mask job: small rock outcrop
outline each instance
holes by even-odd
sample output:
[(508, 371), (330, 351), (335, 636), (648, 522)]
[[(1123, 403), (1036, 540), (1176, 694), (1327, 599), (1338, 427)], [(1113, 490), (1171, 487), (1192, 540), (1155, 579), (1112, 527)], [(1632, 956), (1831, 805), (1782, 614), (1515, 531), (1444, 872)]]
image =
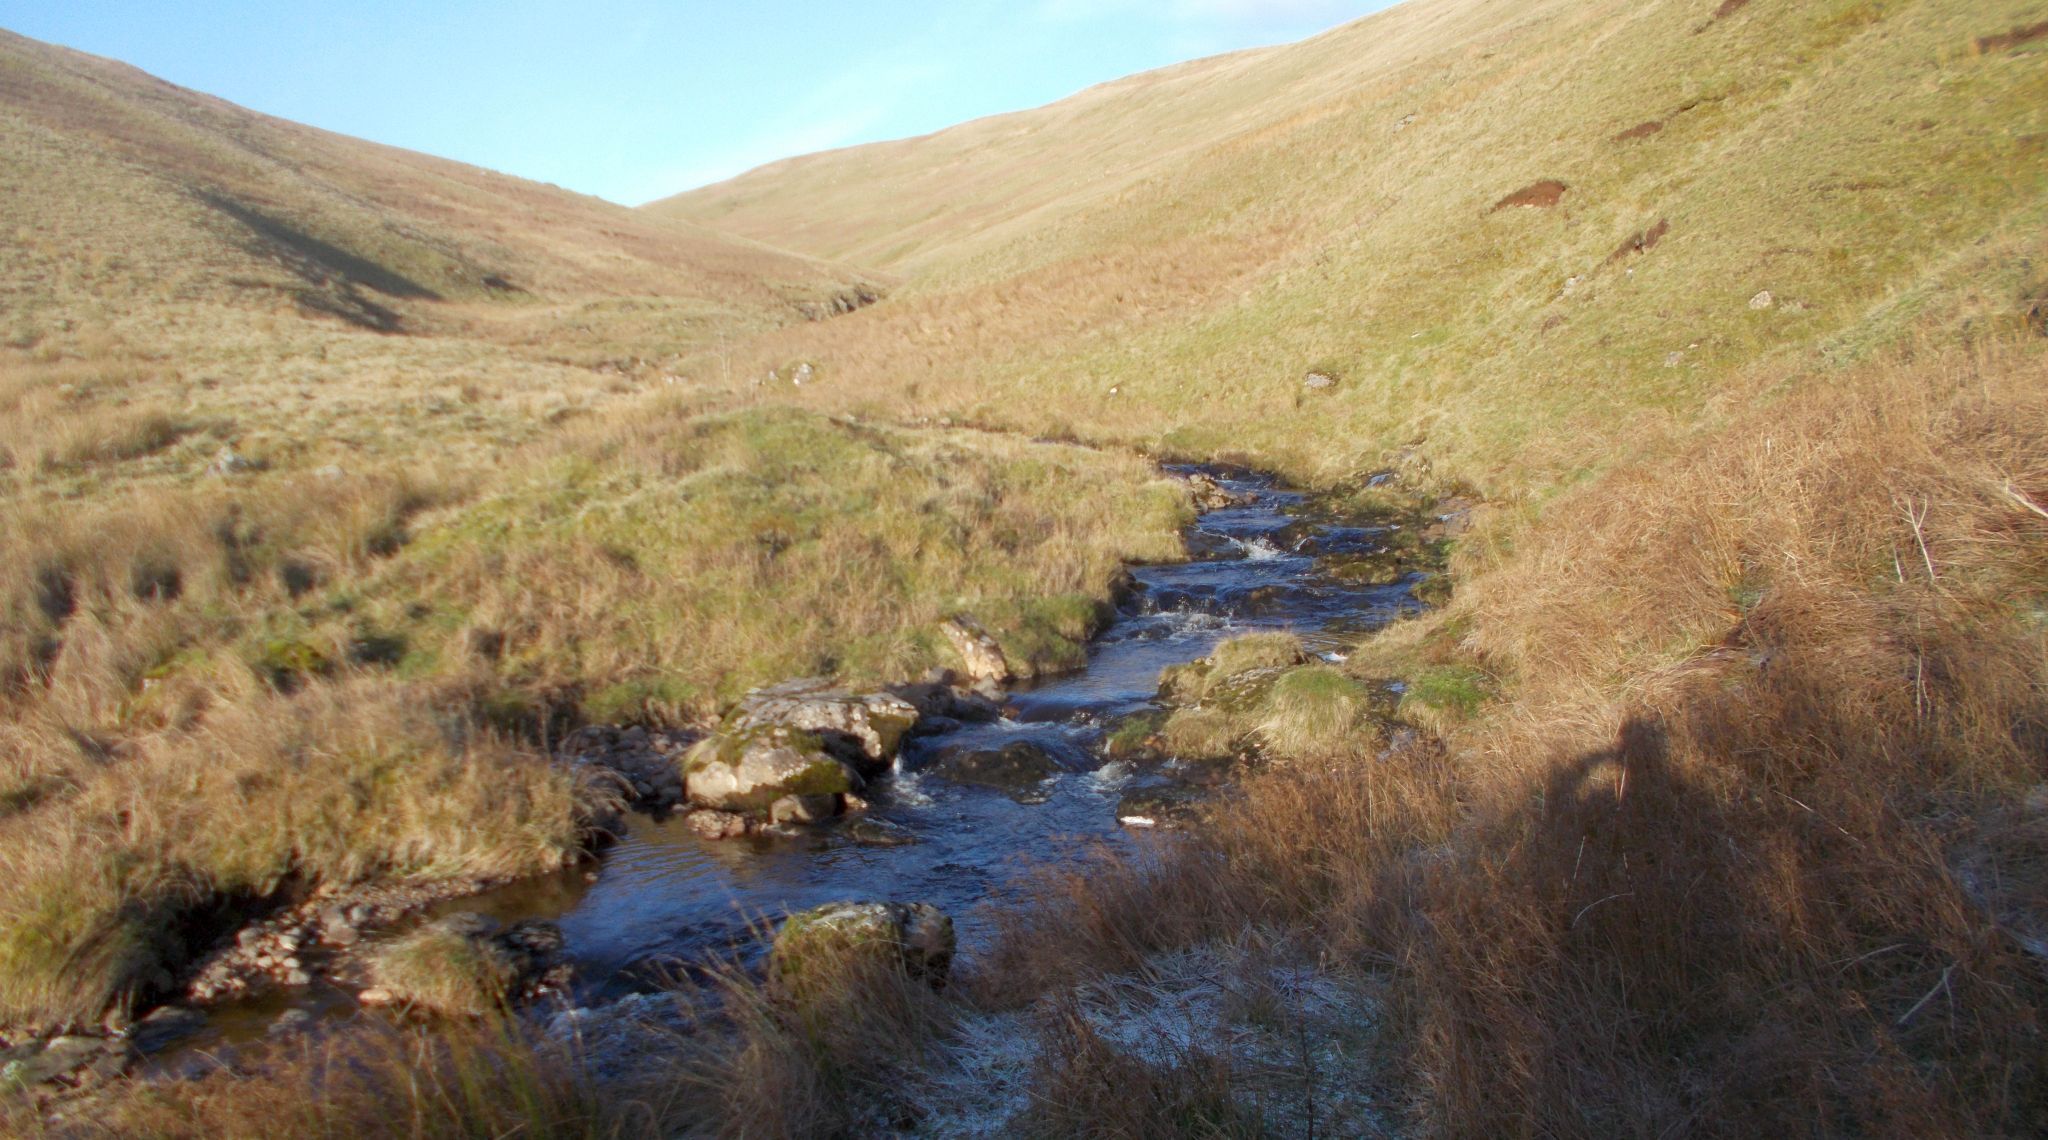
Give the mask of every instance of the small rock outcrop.
[(962, 659), (966, 675), (972, 682), (1000, 685), (1012, 680), (1012, 672), (1004, 652), (993, 636), (974, 618), (963, 614), (949, 619), (940, 626), (942, 633)]
[(711, 736), (690, 749), (683, 762), (686, 797), (697, 807), (738, 814), (767, 814), (777, 802), (787, 797), (837, 797), (860, 790), (864, 785), (861, 775), (829, 750), (818, 733), (783, 725), (756, 725)]
[(42, 1084), (55, 1084), (73, 1087), (114, 1079), (126, 1073), (134, 1063), (136, 1055), (129, 1043), (121, 1038), (83, 1035), (69, 1035), (0, 1050), (0, 1096)]
[(639, 726), (593, 725), (578, 729), (565, 737), (557, 750), (557, 756), (570, 766), (612, 773), (639, 804), (656, 808), (672, 807), (683, 799), (684, 787), (678, 760), (697, 738), (680, 732), (651, 731)]
[(808, 1006), (847, 997), (847, 984), (860, 969), (896, 971), (939, 988), (947, 981), (957, 946), (952, 919), (930, 904), (889, 902), (830, 904), (788, 916), (780, 927), (770, 951), (768, 969), (771, 986), (778, 995)]
[(1200, 471), (1187, 475), (1186, 480), (1196, 508), (1202, 512), (1239, 506), (1249, 501), (1250, 497), (1231, 492), (1212, 476)]
[(820, 679), (802, 679), (755, 690), (745, 695), (721, 729), (721, 734), (741, 734), (760, 728), (788, 728), (816, 733), (825, 748), (867, 778), (886, 770), (893, 762), (903, 739), (915, 729), (921, 713), (915, 704), (892, 693), (853, 694)]
[(379, 948), (368, 960), (374, 984), (357, 995), (364, 1005), (402, 1004), (443, 1016), (474, 1016), (501, 1009), (561, 987), (568, 981), (561, 930), (549, 921), (527, 920), (505, 926), (487, 915), (461, 911), (427, 923)]

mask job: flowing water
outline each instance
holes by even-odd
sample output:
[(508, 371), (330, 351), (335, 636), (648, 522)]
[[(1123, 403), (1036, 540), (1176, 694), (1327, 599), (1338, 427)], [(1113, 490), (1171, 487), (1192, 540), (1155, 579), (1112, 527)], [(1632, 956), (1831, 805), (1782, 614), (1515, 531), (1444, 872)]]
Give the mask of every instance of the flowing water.
[[(889, 822), (916, 841), (892, 848), (861, 845), (839, 825), (796, 837), (706, 842), (677, 818), (635, 817), (592, 874), (586, 869), (520, 884), (449, 906), (508, 918), (548, 917), (560, 924), (576, 971), (579, 1003), (601, 1002), (737, 948), (745, 959), (763, 951), (762, 931), (786, 912), (844, 899), (932, 902), (956, 918), (964, 953), (973, 954), (991, 934), (975, 907), (1013, 892), (1025, 870), (1134, 841), (1116, 816), (1124, 792), (1170, 779), (1164, 772), (1107, 761), (1099, 747), (1109, 727), (1125, 715), (1152, 708), (1162, 669), (1206, 656), (1219, 641), (1244, 632), (1288, 630), (1312, 651), (1333, 658), (1361, 635), (1419, 607), (1406, 580), (1376, 587), (1348, 584), (1319, 571), (1316, 557), (1378, 548), (1387, 528), (1347, 525), (1306, 512), (1304, 497), (1265, 478), (1212, 470), (1221, 485), (1249, 501), (1202, 514), (1188, 537), (1191, 562), (1133, 568), (1136, 586), (1091, 650), (1086, 670), (1012, 692), (1004, 719), (909, 741), (893, 773), (870, 786), (871, 817)], [(1029, 740), (1059, 761), (1060, 773), (1023, 791), (952, 782), (931, 766), (945, 749), (1000, 747)], [(212, 1041), (248, 1033), (281, 1008), (274, 1002), (216, 1016)], [(297, 1002), (323, 1012), (347, 1004), (346, 996), (318, 989)]]
[[(1105, 760), (1098, 748), (1106, 729), (1121, 717), (1153, 706), (1162, 669), (1205, 656), (1223, 638), (1250, 631), (1292, 630), (1315, 652), (1333, 655), (1365, 632), (1417, 607), (1406, 581), (1377, 587), (1348, 585), (1317, 574), (1314, 557), (1292, 551), (1309, 534), (1319, 552), (1371, 549), (1382, 529), (1302, 522), (1303, 495), (1276, 488), (1268, 478), (1218, 474), (1226, 489), (1252, 497), (1246, 505), (1205, 512), (1188, 540), (1194, 561), (1132, 569), (1137, 584), (1107, 630), (1092, 644), (1087, 669), (1012, 693), (1005, 719), (910, 741), (892, 775), (872, 787), (873, 816), (905, 829), (917, 842), (897, 847), (864, 847), (832, 827), (798, 839), (709, 842), (694, 835), (681, 820), (636, 817), (624, 839), (607, 852), (595, 882), (529, 883), (483, 903), (509, 917), (544, 912), (558, 921), (589, 997), (631, 986), (649, 965), (693, 960), (733, 946), (760, 945), (754, 933), (786, 912), (850, 898), (932, 902), (957, 918), (964, 952), (971, 953), (989, 933), (973, 914), (974, 903), (1005, 897), (1025, 868), (1059, 861), (1097, 844), (1129, 842), (1114, 809), (1132, 783), (1164, 778)], [(940, 750), (998, 748), (1024, 739), (1058, 759), (1064, 771), (1027, 793), (949, 781), (930, 767)]]

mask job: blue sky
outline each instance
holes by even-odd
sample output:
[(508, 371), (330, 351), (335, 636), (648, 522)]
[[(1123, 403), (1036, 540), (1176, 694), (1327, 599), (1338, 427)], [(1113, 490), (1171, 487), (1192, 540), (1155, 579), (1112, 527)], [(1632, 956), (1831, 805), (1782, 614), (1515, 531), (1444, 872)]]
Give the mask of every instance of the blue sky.
[(240, 0), (0, 0), (0, 27), (134, 64), (160, 77), (284, 118), (453, 158), (633, 204), (707, 183), (787, 155), (929, 131), (969, 118), (1039, 105), (1099, 82), (1168, 63), (1243, 47), (1298, 39), (1388, 5), (1389, 0), (830, 0), (581, 0), (361, 0), (346, 4)]

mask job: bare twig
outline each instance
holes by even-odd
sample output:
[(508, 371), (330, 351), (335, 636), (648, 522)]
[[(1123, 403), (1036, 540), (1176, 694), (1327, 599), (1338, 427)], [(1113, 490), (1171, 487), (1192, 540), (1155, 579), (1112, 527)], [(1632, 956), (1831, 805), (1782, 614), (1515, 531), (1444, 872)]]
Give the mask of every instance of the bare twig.
[(1574, 928), (1579, 920), (1588, 912), (1598, 906), (1610, 901), (1632, 896), (1635, 892), (1631, 891), (1610, 895), (1588, 904), (1577, 913), (1569, 925), (1568, 929)]
[(1908, 500), (1894, 500), (1911, 527), (1930, 579), (1930, 583), (1934, 583), (1938, 576), (1925, 539), (1924, 529), (1929, 507), (1925, 501), (1915, 504)]
[(2006, 481), (2003, 488), (2007, 495), (2024, 508), (2044, 518), (2048, 518), (2048, 508), (2043, 507), (2017, 488), (2012, 482)]
[(1948, 987), (1955, 965), (1951, 964), (1943, 970), (1941, 977), (1933, 987), (1903, 1015), (1897, 1021), (1897, 1027), (1904, 1027), (1935, 995)]

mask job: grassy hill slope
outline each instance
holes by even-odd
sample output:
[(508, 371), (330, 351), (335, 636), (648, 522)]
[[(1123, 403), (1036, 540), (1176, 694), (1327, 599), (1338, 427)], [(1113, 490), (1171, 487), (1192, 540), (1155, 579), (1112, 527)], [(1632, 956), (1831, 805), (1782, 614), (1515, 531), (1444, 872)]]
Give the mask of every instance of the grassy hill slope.
[[(2041, 1130), (2042, 943), (2048, 566), (2048, 7), (2035, 0), (1536, 0), (1416, 0), (1301, 45), (1212, 61), (934, 136), (787, 162), (657, 206), (805, 248), (874, 258), (908, 277), (888, 301), (841, 322), (764, 336), (745, 370), (765, 398), (897, 419), (967, 422), (1182, 455), (1235, 457), (1341, 487), (1390, 468), (1410, 486), (1489, 499), (1455, 550), (1456, 595), (1443, 610), (1363, 643), (1343, 667), (1358, 683), (1401, 684), (1397, 725), (1327, 764), (1270, 763), (1182, 858), (1094, 867), (1045, 889), (982, 974), (993, 1004), (1080, 1001), (1070, 979), (1151, 975), (1161, 953), (1263, 942), (1277, 927), (1386, 1006), (1393, 1070), (1328, 1073), (1306, 1058), (1295, 1076), (1329, 1091), (1388, 1088), (1422, 1135), (2010, 1135)], [(1099, 1043), (1045, 1035), (1037, 1069), (1070, 1120), (1232, 1134), (1228, 1062), (1199, 1053), (1143, 1068), (1144, 1105)], [(773, 383), (798, 360), (813, 366), (801, 391)]]
[[(818, 248), (876, 250), (915, 240), (910, 279), (888, 303), (840, 324), (768, 338), (760, 369), (810, 359), (827, 379), (802, 397), (1204, 454), (1236, 450), (1317, 478), (1357, 469), (1412, 444), (1498, 492), (1569, 476), (1608, 449), (1700, 414), (1730, 377), (1763, 363), (1848, 362), (1919, 330), (1975, 339), (2017, 330), (2047, 286), (2039, 242), (2048, 188), (2048, 59), (2038, 42), (1999, 39), (2048, 15), (2039, 3), (1835, 0), (1815, 4), (1541, 3), (1504, 8), (1477, 0), (1423, 0), (1292, 47), (1224, 59), (924, 139), (829, 154), (753, 174), (661, 206)], [(1115, 175), (1087, 157), (1103, 147), (1124, 157)], [(812, 222), (785, 224), (799, 201)], [(1183, 146), (1197, 121), (1214, 132)], [(1305, 389), (1311, 370), (1336, 383)]]
[[(873, 300), (868, 275), (520, 180), (266, 118), (107, 62), (0, 33), (0, 483), (0, 1049), (61, 1025), (91, 1026), (175, 995), (192, 960), (256, 910), (317, 890), (403, 882), (449, 887), (542, 871), (582, 856), (612, 793), (548, 761), (546, 743), (583, 718), (700, 721), (745, 687), (801, 674), (903, 680), (945, 659), (938, 618), (971, 607), (1015, 645), (1020, 669), (1074, 658), (1124, 557), (1173, 558), (1186, 497), (1140, 458), (964, 432), (881, 431), (792, 410), (737, 408), (705, 388), (732, 344)], [(1075, 482), (1108, 492), (1109, 502), (1074, 499)]]
[(0, 289), (17, 317), (76, 293), (169, 301), (232, 298), (259, 305), (265, 292), (375, 328), (397, 328), (421, 301), (565, 300), (594, 295), (659, 295), (772, 310), (844, 284), (845, 274), (807, 260), (683, 224), (670, 224), (556, 188), (270, 118), (156, 79), (124, 65), (0, 32), (0, 142), (8, 156), (0, 196), (12, 232), (0, 265)]

